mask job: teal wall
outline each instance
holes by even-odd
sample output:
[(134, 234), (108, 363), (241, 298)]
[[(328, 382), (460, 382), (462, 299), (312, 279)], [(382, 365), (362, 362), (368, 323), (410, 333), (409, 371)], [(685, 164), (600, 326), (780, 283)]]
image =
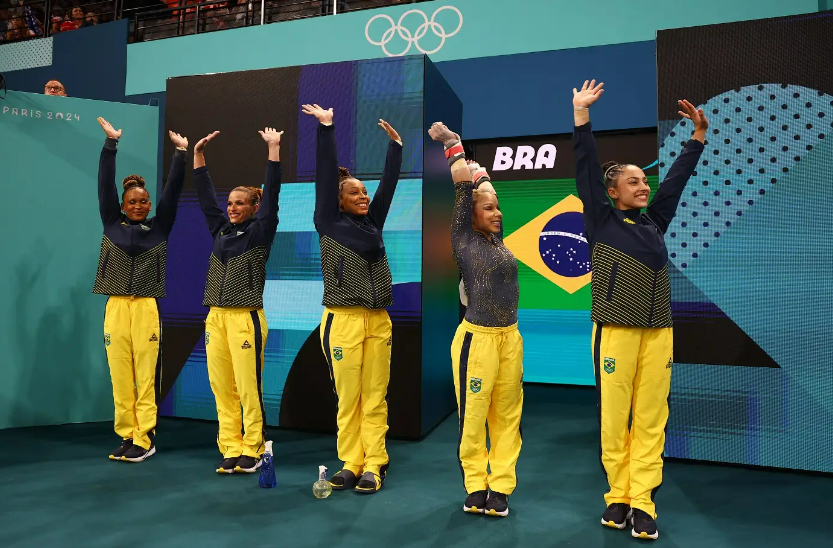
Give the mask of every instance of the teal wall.
[(91, 294), (102, 233), (97, 197), (97, 171), (104, 135), (95, 118), (101, 115), (123, 130), (118, 157), (117, 182), (130, 173), (147, 174), (152, 194), (155, 185), (151, 184), (156, 172), (158, 120), (156, 108), (108, 102), (47, 96), (9, 91), (5, 101), (0, 101), (0, 163), (5, 190), (5, 206), (1, 222), (5, 237), (0, 240), (0, 280), (4, 281), (0, 297), (0, 428), (93, 421), (112, 420), (113, 408), (111, 387), (103, 342), (103, 320), (105, 297)]
[[(657, 30), (816, 12), (820, 6), (818, 0), (701, 0), (688, 6), (665, 0), (597, 0), (591, 3), (568, 0), (530, 0), (511, 2), (504, 0), (454, 0), (405, 5), (177, 38), (129, 45), (127, 49), (126, 95), (164, 91), (166, 78), (175, 76), (311, 64), (384, 57), (381, 47), (371, 44), (366, 37), (366, 28), (371, 39), (378, 40), (391, 25), (383, 18), (378, 18), (367, 28), (370, 19), (383, 13), (395, 21), (409, 9), (421, 10), (430, 18), (437, 9), (450, 5), (459, 10), (463, 21), (459, 32), (442, 43), (430, 30), (418, 41), (426, 53), (443, 46), (430, 57), (435, 62), (521, 53), (653, 40)], [(449, 34), (458, 26), (460, 19), (452, 9), (437, 12), (436, 20)], [(403, 26), (413, 34), (424, 20), (418, 12), (404, 17)], [(403, 52), (409, 44), (395, 33), (387, 47), (391, 53)], [(413, 45), (408, 54), (420, 53)]]

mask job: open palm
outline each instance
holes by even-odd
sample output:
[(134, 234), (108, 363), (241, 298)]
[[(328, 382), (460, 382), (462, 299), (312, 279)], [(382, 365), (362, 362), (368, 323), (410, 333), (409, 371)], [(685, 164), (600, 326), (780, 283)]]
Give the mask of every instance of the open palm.
[(274, 128), (267, 127), (260, 131), (259, 133), (265, 142), (270, 146), (275, 146), (280, 145), (281, 136), (283, 133), (283, 131), (278, 131)]
[(585, 81), (581, 89), (582, 90), (573, 89), (573, 101), (574, 107), (584, 108), (588, 108), (596, 102), (604, 91), (603, 88), (604, 83), (600, 82), (597, 86), (595, 80)]
[(683, 99), (684, 100), (678, 100), (678, 105), (680, 109), (678, 112), (681, 116), (692, 121), (695, 127), (695, 130), (705, 131), (709, 126), (709, 122), (702, 108), (697, 108), (687, 100)]
[(324, 109), (317, 104), (304, 104), (302, 107), (302, 113), (314, 116), (321, 123), (328, 124), (333, 122), (333, 108)]

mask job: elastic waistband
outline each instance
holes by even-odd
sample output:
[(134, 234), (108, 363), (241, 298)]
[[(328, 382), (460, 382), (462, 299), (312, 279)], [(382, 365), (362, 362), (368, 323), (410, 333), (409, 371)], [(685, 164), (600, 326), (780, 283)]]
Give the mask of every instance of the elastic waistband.
[(136, 300), (144, 300), (144, 299), (156, 301), (155, 297), (138, 296), (132, 295), (110, 295), (107, 300), (129, 300), (127, 301)]
[(371, 309), (359, 306), (326, 306), (324, 311), (336, 314), (370, 315), (381, 314), (387, 315), (387, 311), (385, 308), (375, 309)]
[(476, 325), (464, 320), (459, 324), (464, 327), (467, 331), (496, 334), (513, 332), (518, 330), (518, 326), (517, 322), (509, 326), (503, 327), (488, 327)]
[(668, 330), (674, 328), (671, 326), (654, 326), (656, 327), (648, 326), (633, 325), (614, 323), (610, 323), (594, 322), (594, 325), (598, 328), (602, 328), (608, 330)]
[(211, 306), (209, 312), (210, 313), (230, 314), (249, 313), (257, 311), (264, 310), (262, 308), (242, 307), (227, 307)]

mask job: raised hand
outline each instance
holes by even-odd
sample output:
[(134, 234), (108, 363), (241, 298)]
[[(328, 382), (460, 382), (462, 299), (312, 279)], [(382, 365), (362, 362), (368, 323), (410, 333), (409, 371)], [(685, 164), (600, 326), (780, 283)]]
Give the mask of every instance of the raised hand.
[(378, 125), (384, 129), (388, 135), (391, 140), (396, 141), (402, 141), (397, 131), (387, 122), (380, 118)]
[(691, 120), (694, 125), (695, 131), (699, 130), (704, 131), (709, 127), (709, 123), (702, 109), (697, 108), (687, 100), (678, 100), (678, 105), (681, 110), (677, 112), (683, 117)]
[(597, 86), (595, 80), (591, 80), (590, 82), (585, 81), (581, 89), (582, 90), (573, 89), (573, 103), (574, 107), (584, 108), (588, 108), (597, 101), (603, 92), (603, 82), (600, 82)]
[(304, 104), (302, 107), (302, 112), (309, 115), (316, 117), (319, 122), (323, 124), (330, 124), (333, 120), (333, 109), (331, 108), (325, 110), (317, 104)]
[(102, 128), (106, 134), (108, 138), (116, 139), (117, 140), (121, 137), (122, 133), (122, 129), (115, 130), (112, 125), (103, 118), (98, 116), (97, 120), (99, 124)]
[(452, 143), (460, 140), (460, 137), (441, 122), (435, 122), (428, 131), (429, 135), (433, 140), (441, 142), (445, 144)]
[(215, 131), (203, 138), (195, 145), (194, 150), (195, 153), (203, 153), (206, 145), (221, 132)]
[(169, 136), (172, 142), (175, 146), (177, 148), (183, 149), (187, 149), (188, 145), (188, 141), (186, 137), (184, 137), (177, 133), (169, 131)]
[(259, 133), (265, 142), (270, 146), (279, 146), (280, 144), (281, 136), (285, 131), (278, 131), (274, 128), (266, 127), (263, 131), (259, 131)]

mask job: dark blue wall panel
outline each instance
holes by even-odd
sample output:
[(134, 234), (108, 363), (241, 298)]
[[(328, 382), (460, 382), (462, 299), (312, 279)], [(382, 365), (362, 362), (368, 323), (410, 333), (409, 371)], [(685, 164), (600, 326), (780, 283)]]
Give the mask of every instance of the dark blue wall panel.
[(435, 64), (464, 105), (463, 137), (467, 139), (536, 135), (572, 132), (573, 123), (571, 103), (572, 89), (581, 85), (585, 79), (594, 78), (605, 81), (605, 95), (593, 109), (594, 129), (603, 130), (654, 127), (656, 123), (656, 78), (655, 41), (623, 44), (442, 62)]

